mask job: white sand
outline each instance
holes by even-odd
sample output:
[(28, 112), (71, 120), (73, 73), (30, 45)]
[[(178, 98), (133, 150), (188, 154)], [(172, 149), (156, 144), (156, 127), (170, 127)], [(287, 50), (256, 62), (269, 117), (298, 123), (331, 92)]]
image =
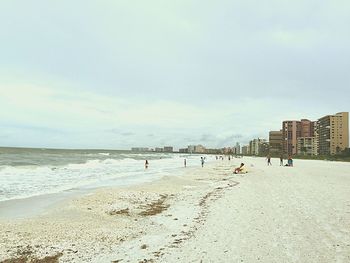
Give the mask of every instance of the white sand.
[(202, 169), (187, 169), (187, 173), (180, 177), (168, 177), (156, 182), (127, 188), (109, 189), (101, 189), (88, 196), (69, 200), (39, 216), (32, 218), (0, 221), (0, 261), (11, 258), (43, 258), (61, 253), (60, 262), (255, 262), (350, 262), (350, 163), (295, 160), (295, 167), (280, 167), (277, 160), (273, 160), (274, 167), (267, 167), (264, 158), (244, 158), (250, 172), (244, 176), (231, 174), (231, 169), (243, 160), (219, 161)]

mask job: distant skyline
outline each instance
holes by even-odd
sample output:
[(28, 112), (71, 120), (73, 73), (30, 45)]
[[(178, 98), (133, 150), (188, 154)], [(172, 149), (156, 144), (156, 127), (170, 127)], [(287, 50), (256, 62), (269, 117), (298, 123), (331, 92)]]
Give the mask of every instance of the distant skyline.
[(0, 146), (28, 147), (129, 149), (133, 147), (159, 147), (171, 145), (178, 149), (191, 144), (202, 144), (209, 148), (234, 146), (236, 142), (245, 143), (255, 137), (268, 138), (269, 130), (280, 130), (282, 120), (317, 119), (325, 115), (349, 110), (350, 86), (350, 15), (350, 2), (345, 0), (319, 1), (252, 0), (186, 1), (84, 1), (5, 0), (0, 3)]

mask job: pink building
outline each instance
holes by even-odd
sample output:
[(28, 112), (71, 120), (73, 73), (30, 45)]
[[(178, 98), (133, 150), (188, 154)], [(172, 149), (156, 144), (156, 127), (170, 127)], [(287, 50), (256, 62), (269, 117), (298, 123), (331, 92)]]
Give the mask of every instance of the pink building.
[(301, 137), (314, 137), (314, 130), (315, 122), (305, 119), (300, 120), (302, 121), (283, 121), (282, 126), (283, 140), (282, 145), (283, 149), (283, 153), (287, 155), (292, 155), (297, 154), (297, 148), (298, 138)]

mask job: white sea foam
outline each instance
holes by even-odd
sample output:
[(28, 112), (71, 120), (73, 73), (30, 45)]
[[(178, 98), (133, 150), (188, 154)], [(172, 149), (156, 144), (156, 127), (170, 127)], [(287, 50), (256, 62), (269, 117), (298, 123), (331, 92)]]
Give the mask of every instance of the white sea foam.
[[(151, 155), (147, 154), (122, 154), (114, 157), (110, 156), (106, 159), (95, 159), (89, 160), (83, 163), (74, 163), (58, 166), (49, 165), (43, 166), (0, 166), (0, 201), (23, 198), (39, 195), (62, 192), (72, 189), (91, 188), (104, 186), (130, 184), (154, 180), (163, 176), (178, 174), (183, 166), (183, 156), (173, 154), (161, 155), (158, 157), (155, 153), (149, 161), (149, 169), (145, 170), (143, 161)], [(193, 156), (187, 156), (187, 165), (192, 166), (200, 166), (200, 156)]]
[(102, 153), (98, 153), (99, 155), (108, 156), (110, 155), (110, 153), (106, 153), (100, 152)]

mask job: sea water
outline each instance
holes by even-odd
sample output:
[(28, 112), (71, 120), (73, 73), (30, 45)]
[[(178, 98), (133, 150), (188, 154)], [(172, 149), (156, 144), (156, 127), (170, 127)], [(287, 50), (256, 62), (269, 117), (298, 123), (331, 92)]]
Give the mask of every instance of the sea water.
[[(152, 181), (165, 176), (179, 175), (184, 171), (184, 158), (187, 162), (187, 166), (194, 167), (199, 167), (201, 155), (197, 155), (166, 153), (138, 153), (127, 151), (97, 150), (72, 150), (50, 149), (6, 148), (0, 148), (0, 201), (25, 198), (47, 194), (57, 193), (79, 189), (86, 189), (107, 186), (128, 185)], [(146, 170), (144, 164), (146, 159), (149, 161), (149, 168)], [(207, 161), (211, 158), (207, 156)]]

